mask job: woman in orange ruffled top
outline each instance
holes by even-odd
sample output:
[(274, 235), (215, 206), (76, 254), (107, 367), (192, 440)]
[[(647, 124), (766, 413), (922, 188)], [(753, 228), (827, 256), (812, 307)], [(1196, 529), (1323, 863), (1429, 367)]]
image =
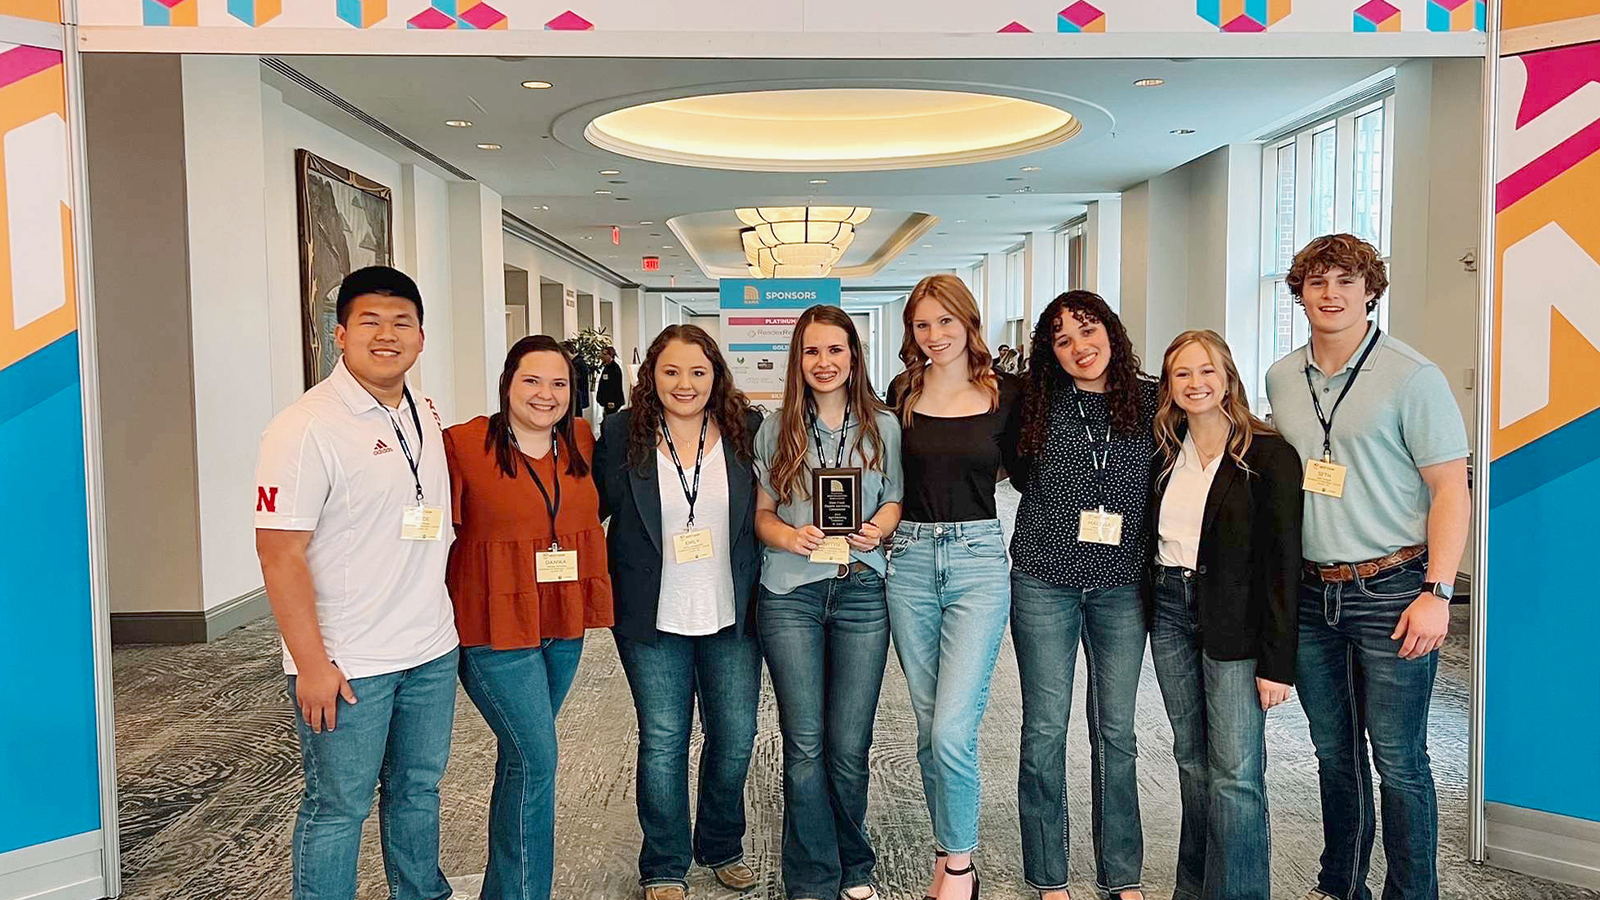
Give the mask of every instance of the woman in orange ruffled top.
[(613, 625), (612, 592), (596, 488), (590, 476), (594, 446), (592, 430), (574, 416), (572, 360), (553, 338), (539, 334), (520, 339), (508, 353), (499, 384), (500, 412), (448, 428), (444, 435), (450, 470), (455, 539), (446, 576), (462, 645), (461, 678), (466, 691), (498, 739), (498, 756), (490, 810), (488, 859), (482, 900), (547, 900), (551, 892), (557, 738), (554, 721), (578, 668), (585, 630)]

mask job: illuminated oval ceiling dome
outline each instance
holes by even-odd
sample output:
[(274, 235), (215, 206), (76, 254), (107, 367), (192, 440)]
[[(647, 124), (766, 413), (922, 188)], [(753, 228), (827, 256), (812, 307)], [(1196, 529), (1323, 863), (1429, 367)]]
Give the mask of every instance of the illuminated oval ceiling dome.
[(746, 171), (874, 171), (937, 166), (987, 161), (1044, 149), (1073, 138), (1082, 128), (1080, 121), (1067, 111), (1031, 100), (965, 91), (861, 88), (826, 88), (726, 93), (652, 102), (607, 113), (592, 120), (583, 132), (590, 144), (630, 157), (665, 163)]

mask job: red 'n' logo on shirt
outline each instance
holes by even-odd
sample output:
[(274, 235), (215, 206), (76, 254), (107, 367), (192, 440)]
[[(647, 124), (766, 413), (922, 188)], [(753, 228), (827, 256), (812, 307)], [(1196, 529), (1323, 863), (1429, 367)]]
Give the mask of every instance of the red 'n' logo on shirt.
[(276, 501), (279, 489), (277, 485), (268, 487), (258, 486), (258, 499), (256, 512), (276, 513)]

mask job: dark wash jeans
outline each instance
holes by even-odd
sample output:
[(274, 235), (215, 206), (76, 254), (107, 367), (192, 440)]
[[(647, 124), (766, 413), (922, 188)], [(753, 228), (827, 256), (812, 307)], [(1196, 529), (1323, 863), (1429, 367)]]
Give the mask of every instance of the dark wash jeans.
[(1141, 888), (1143, 848), (1137, 777), (1136, 706), (1146, 638), (1144, 615), (1138, 584), (1091, 590), (1055, 586), (1013, 568), (1011, 624), (1021, 686), (1023, 714), (1018, 792), (1025, 881), (1038, 891), (1064, 890), (1068, 883), (1068, 815), (1065, 792), (1067, 735), (1078, 644), (1083, 643), (1088, 673), (1087, 712), (1091, 755), (1092, 835), (1096, 858), (1096, 886), (1105, 894)]
[(884, 579), (870, 569), (807, 584), (781, 596), (762, 589), (757, 622), (778, 705), (783, 742), (784, 798), (782, 865), (786, 897), (832, 899), (843, 889), (871, 884), (876, 858), (866, 828), (869, 774), (868, 759), (890, 637)]
[(558, 754), (555, 720), (577, 672), (583, 650), (583, 638), (545, 640), (537, 647), (497, 650), (485, 645), (462, 648), (460, 670), (463, 687), (497, 738), (495, 777), (489, 810), (488, 859), (480, 900), (549, 900), (554, 862), (555, 788)]
[(1151, 631), (1151, 652), (1168, 717), (1174, 733), (1174, 757), (1178, 766), (1182, 815), (1174, 899), (1185, 900), (1269, 900), (1271, 847), (1266, 787), (1265, 713), (1261, 708), (1255, 678), (1257, 659), (1218, 661), (1204, 654), (1199, 622), (1198, 593), (1194, 579), (1165, 569), (1155, 579), (1155, 608)]
[[(757, 639), (731, 626), (711, 635), (692, 637), (658, 632), (655, 643), (640, 642), (613, 632), (634, 699), (639, 731), (637, 802), (643, 841), (639, 859), (642, 886), (685, 885), (690, 862), (717, 868), (744, 859), (742, 842), (746, 827), (744, 790), (756, 732), (762, 657)], [(688, 774), (690, 736), (697, 702), (704, 739), (699, 772), (698, 795), (691, 845)]]
[(1374, 763), (1379, 773), (1387, 874), (1382, 893), (1383, 900), (1431, 900), (1438, 897), (1436, 792), (1427, 749), (1428, 712), (1437, 668), (1438, 652), (1410, 661), (1397, 656), (1403, 642), (1389, 639), (1403, 612), (1419, 595), (1426, 571), (1426, 556), (1369, 578), (1331, 584), (1307, 575), (1301, 585), (1297, 679), (1301, 702), (1307, 716), (1318, 762), (1324, 833), (1318, 889), (1340, 900), (1370, 900), (1372, 893), (1366, 883), (1375, 836), (1375, 816), (1371, 769)]
[(407, 670), (349, 680), (358, 702), (350, 704), (338, 697), (336, 729), (312, 732), (295, 700), (297, 676), (287, 676), (289, 702), (294, 706), (306, 786), (293, 832), (293, 900), (347, 900), (356, 896), (358, 855), (362, 829), (379, 786), (380, 837), (389, 895), (394, 900), (440, 900), (453, 894), (439, 865), (439, 785), (448, 761), (456, 696), (458, 649)]

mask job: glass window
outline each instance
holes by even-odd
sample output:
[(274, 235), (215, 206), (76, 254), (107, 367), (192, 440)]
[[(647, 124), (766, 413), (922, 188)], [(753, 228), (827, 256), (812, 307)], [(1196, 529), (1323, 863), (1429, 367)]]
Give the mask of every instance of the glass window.
[(1354, 126), (1355, 142), (1353, 173), (1354, 179), (1352, 230), (1358, 236), (1378, 246), (1382, 246), (1383, 205), (1385, 200), (1384, 181), (1384, 108), (1381, 106), (1355, 118)]
[(1274, 255), (1269, 273), (1287, 273), (1297, 248), (1295, 221), (1296, 203), (1295, 183), (1296, 175), (1296, 144), (1292, 141), (1278, 148), (1275, 205), (1271, 214), (1275, 222), (1271, 232), (1274, 236)]
[(1334, 233), (1337, 166), (1337, 128), (1331, 124), (1312, 135), (1312, 184), (1311, 237)]

